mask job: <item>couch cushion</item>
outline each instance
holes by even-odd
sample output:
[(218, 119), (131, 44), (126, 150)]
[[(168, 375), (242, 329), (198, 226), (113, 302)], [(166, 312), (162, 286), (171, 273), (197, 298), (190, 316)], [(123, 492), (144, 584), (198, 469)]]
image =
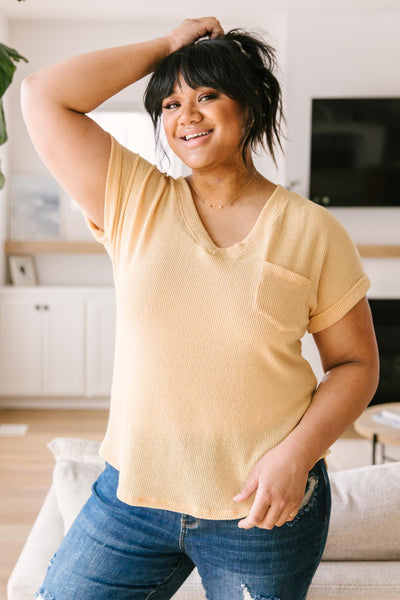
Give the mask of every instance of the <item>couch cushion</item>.
[(103, 470), (105, 465), (104, 461), (98, 454), (100, 443), (96, 441), (86, 440), (75, 438), (65, 438), (59, 437), (54, 439), (47, 445), (52, 452), (56, 461), (53, 473), (53, 483), (59, 508), (64, 523), (64, 534), (70, 527), (84, 504), (91, 495), (91, 486)]
[(400, 600), (400, 570), (398, 561), (323, 561), (319, 566), (313, 579), (311, 587), (307, 596), (307, 600)]
[(66, 437), (57, 437), (47, 444), (47, 446), (51, 451), (56, 461), (64, 460), (67, 461), (72, 461), (80, 463), (104, 465), (104, 461), (99, 454), (100, 442), (95, 440), (90, 440), (78, 438)]
[(330, 527), (323, 560), (400, 560), (400, 461), (381, 465), (362, 467), (334, 472), (329, 474), (332, 493), (332, 510)]

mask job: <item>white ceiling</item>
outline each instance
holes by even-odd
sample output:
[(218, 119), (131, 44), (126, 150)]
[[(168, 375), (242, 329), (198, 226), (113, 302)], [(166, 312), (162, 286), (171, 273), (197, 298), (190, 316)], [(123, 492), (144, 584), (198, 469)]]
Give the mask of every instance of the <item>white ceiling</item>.
[(242, 17), (246, 20), (250, 18), (254, 22), (258, 15), (263, 16), (271, 12), (288, 13), (304, 12), (325, 13), (384, 12), (388, 11), (399, 12), (399, 0), (240, 0), (236, 2), (232, 0), (203, 0), (197, 3), (190, 3), (186, 0), (150, 0), (138, 2), (134, 0), (27, 0), (19, 2), (15, 0), (0, 0), (0, 16), (12, 19), (40, 18), (59, 19), (87, 18), (114, 19), (128, 18), (142, 20), (182, 20), (187, 17), (195, 17), (209, 15), (214, 15), (218, 18), (225, 18), (234, 17), (236, 21)]

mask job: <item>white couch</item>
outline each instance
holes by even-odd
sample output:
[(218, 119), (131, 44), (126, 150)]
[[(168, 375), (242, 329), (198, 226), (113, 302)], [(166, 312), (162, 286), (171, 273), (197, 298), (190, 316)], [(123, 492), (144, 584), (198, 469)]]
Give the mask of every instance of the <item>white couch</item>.
[[(338, 470), (344, 457), (357, 462), (357, 454), (354, 448), (367, 450), (367, 441), (345, 441), (328, 458), (329, 473), (332, 492), (332, 509), (330, 529), (323, 559), (317, 571), (308, 595), (308, 600), (400, 600), (400, 462)], [(98, 442), (69, 438), (56, 438), (48, 445), (56, 459), (53, 475), (53, 482), (8, 583), (8, 600), (32, 600), (44, 577), (48, 563), (82, 505), (89, 496), (91, 485), (105, 465), (98, 455)], [(207, 600), (198, 573), (196, 568), (175, 595), (172, 600)]]

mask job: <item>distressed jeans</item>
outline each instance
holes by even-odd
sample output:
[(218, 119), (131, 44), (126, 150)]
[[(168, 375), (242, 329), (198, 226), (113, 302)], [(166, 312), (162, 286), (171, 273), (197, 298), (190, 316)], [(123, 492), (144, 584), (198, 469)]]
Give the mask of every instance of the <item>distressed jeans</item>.
[(239, 519), (227, 520), (202, 519), (172, 511), (127, 505), (116, 497), (119, 472), (108, 464), (92, 487), (92, 494), (71, 527), (49, 565), (45, 579), (35, 598), (47, 600), (164, 600), (171, 598), (182, 585), (193, 569), (197, 567), (208, 600), (304, 600), (322, 555), (327, 535), (330, 511), (330, 488), (324, 460), (320, 460), (309, 473), (303, 504), (293, 521), (269, 530), (259, 528), (243, 529), (237, 526)]

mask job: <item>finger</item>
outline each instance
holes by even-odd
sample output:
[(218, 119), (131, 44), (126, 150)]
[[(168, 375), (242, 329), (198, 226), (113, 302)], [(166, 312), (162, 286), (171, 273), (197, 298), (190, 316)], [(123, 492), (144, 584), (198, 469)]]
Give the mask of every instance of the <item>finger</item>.
[(258, 489), (253, 504), (247, 517), (243, 520), (238, 523), (239, 526), (247, 529), (255, 526), (259, 526), (264, 520), (268, 511), (269, 513), (270, 507), (270, 503), (267, 497), (263, 495), (259, 488)]
[(194, 19), (190, 21), (197, 24), (198, 29), (196, 34), (198, 38), (206, 36), (213, 38), (224, 35), (224, 31), (219, 21), (214, 17), (203, 17), (205, 18)]
[(233, 499), (236, 503), (244, 500), (248, 498), (257, 490), (258, 484), (258, 478), (255, 472), (251, 472), (247, 480), (240, 491)]
[(215, 19), (215, 23), (210, 33), (210, 38), (212, 38), (224, 36), (224, 31), (219, 21)]
[(268, 506), (267, 508), (264, 517), (259, 517), (261, 518), (255, 517), (255, 518), (248, 516), (240, 521), (239, 520), (238, 526), (245, 529), (249, 529), (255, 527), (261, 527), (261, 525), (265, 518), (265, 516), (269, 508)]
[(279, 522), (283, 513), (283, 508), (280, 504), (274, 503), (270, 507), (263, 523), (262, 524), (262, 528), (270, 530)]
[(297, 514), (297, 510), (293, 508), (292, 512), (283, 512), (275, 525), (279, 527), (284, 525), (285, 523), (293, 521)]
[(169, 43), (170, 51), (173, 52), (185, 45), (192, 43), (201, 38), (206, 36), (211, 37), (216, 37), (224, 34), (222, 27), (218, 20), (214, 17), (204, 17), (202, 18), (192, 18), (186, 19), (175, 29), (166, 36), (165, 36)]

